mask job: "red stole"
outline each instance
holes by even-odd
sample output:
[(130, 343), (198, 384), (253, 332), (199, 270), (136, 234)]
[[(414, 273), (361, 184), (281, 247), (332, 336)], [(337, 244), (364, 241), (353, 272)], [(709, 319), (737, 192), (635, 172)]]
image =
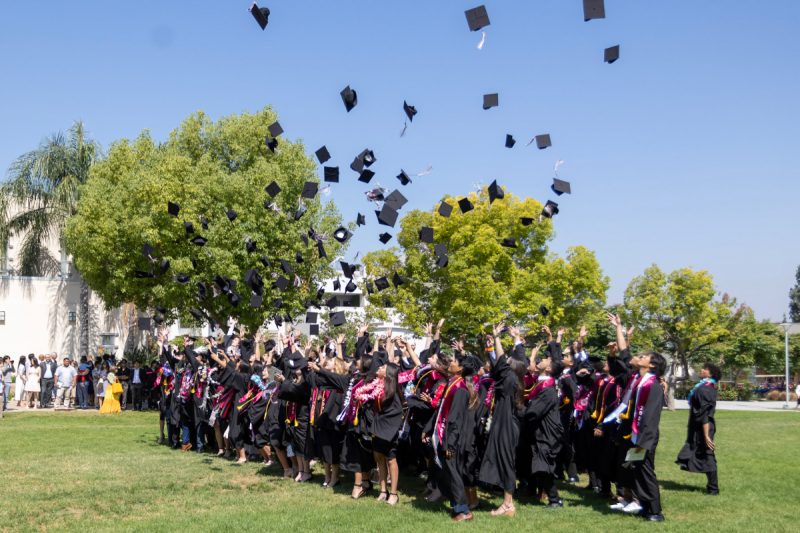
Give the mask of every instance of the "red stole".
[(552, 377), (548, 377), (543, 380), (539, 380), (530, 388), (525, 390), (525, 401), (528, 402), (532, 400), (548, 387), (555, 387), (555, 379)]
[(457, 391), (461, 389), (466, 389), (466, 385), (462, 376), (456, 376), (450, 380), (443, 395), (442, 401), (438, 411), (435, 426), (435, 432), (439, 443), (443, 438), (446, 425), (452, 405), (453, 399)]
[(634, 411), (634, 416), (632, 428), (632, 441), (635, 445), (638, 439), (639, 428), (650, 391), (652, 388), (653, 384), (657, 382), (656, 376), (651, 373), (646, 373), (641, 379), (637, 387)]

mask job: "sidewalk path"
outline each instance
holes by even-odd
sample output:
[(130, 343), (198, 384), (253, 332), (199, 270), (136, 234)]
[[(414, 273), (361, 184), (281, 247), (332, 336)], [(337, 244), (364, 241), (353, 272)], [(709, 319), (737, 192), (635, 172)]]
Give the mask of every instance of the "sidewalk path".
[[(795, 402), (790, 402), (788, 410), (783, 408), (784, 401), (717, 401), (716, 410), (745, 411), (774, 412), (795, 412), (800, 413), (800, 409), (795, 409)], [(678, 410), (688, 410), (688, 400), (675, 400), (675, 408)]]

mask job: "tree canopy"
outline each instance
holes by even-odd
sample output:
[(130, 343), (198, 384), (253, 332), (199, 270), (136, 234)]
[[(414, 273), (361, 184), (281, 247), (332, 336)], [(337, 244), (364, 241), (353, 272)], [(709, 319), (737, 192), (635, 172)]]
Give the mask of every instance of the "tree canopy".
[[(157, 309), (168, 320), (180, 313), (183, 321), (200, 320), (186, 313), (191, 309), (201, 311), (204, 317), (223, 324), (230, 315), (252, 329), (274, 316), (298, 316), (316, 296), (320, 281), (331, 273), (329, 259), (320, 257), (317, 238), (331, 258), (341, 253), (344, 246), (330, 237), (342, 221), (333, 203), (321, 203), (319, 194), (312, 199), (300, 197), (306, 181), (317, 182), (314, 163), (305, 155), (303, 145), (281, 139), (274, 154), (267, 146), (268, 128), (277, 118), (268, 106), (257, 113), (229, 116), (213, 122), (201, 111), (187, 118), (163, 144), (157, 144), (146, 131), (133, 141), (124, 139), (112, 145), (106, 158), (94, 166), (89, 181), (81, 188), (82, 200), (77, 213), (67, 224), (66, 237), (77, 266), (87, 281), (110, 307), (133, 301), (139, 308)], [(252, 286), (245, 278), (249, 270), (261, 277), (263, 304), (251, 307)], [(274, 198), (264, 189), (274, 181), (281, 189)], [(176, 217), (168, 213), (168, 201), (180, 206)], [(207, 240), (203, 247), (192, 241), (199, 236)], [(289, 283), (283, 290), (280, 286), (282, 278)], [(237, 215), (229, 219), (230, 209)]]
[(789, 295), (790, 301), (789, 305), (790, 317), (791, 322), (796, 323), (800, 322), (800, 265), (796, 272), (796, 283), (790, 290)]

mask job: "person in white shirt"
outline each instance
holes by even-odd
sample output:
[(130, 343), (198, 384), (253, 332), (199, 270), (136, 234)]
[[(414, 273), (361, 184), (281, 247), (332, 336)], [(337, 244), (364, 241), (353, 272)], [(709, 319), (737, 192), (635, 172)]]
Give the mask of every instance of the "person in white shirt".
[(58, 367), (55, 373), (57, 390), (55, 406), (61, 405), (62, 407), (71, 408), (71, 391), (74, 384), (77, 371), (72, 365), (68, 356), (63, 359), (63, 366)]
[(796, 408), (800, 408), (800, 382), (798, 382), (797, 386), (796, 384), (795, 392), (797, 399), (797, 401)]
[(145, 373), (139, 362), (135, 362), (131, 371), (130, 382), (130, 386), (132, 393), (133, 410), (142, 410), (142, 406), (144, 387), (144, 379)]

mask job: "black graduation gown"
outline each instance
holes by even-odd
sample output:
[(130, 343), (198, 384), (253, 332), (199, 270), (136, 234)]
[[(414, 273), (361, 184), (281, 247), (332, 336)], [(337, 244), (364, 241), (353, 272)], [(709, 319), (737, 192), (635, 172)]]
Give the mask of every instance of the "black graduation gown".
[(247, 418), (240, 416), (240, 412), (238, 408), (240, 399), (247, 393), (250, 375), (236, 371), (234, 362), (228, 362), (225, 366), (220, 369), (219, 381), (221, 385), (230, 388), (234, 390), (233, 402), (230, 411), (229, 428), (228, 437), (235, 448), (242, 448), (250, 439), (250, 433)]
[(482, 459), (485, 453), (488, 436), (486, 429), (487, 418), (491, 414), (490, 407), (486, 405), (487, 394), (492, 382), (487, 380), (478, 383), (477, 400), (477, 406), (471, 410), (465, 420), (462, 438), (464, 445), (463, 457), (464, 465), (465, 485), (472, 487), (477, 486)]
[(691, 399), (686, 442), (678, 455), (676, 462), (684, 470), (692, 472), (713, 472), (717, 470), (716, 458), (713, 451), (707, 447), (703, 430), (703, 425), (709, 423), (709, 436), (714, 440), (715, 430), (715, 421), (714, 417), (717, 398), (717, 391), (716, 387), (704, 385), (696, 389)]
[(287, 417), (286, 430), (291, 439), (292, 447), (295, 454), (309, 457), (313, 451), (312, 444), (309, 434), (309, 415), (310, 417), (309, 405), (311, 390), (310, 384), (305, 380), (300, 383), (294, 383), (290, 381), (284, 381), (281, 385), (278, 395), (283, 400), (294, 403), (295, 415), (294, 421), (288, 419), (291, 410), (291, 406), (287, 404), (286, 409)]
[(398, 391), (396, 391), (388, 401), (372, 401), (372, 407), (374, 414), (372, 428), (372, 434), (374, 439), (379, 439), (384, 443), (389, 443), (396, 445), (398, 435), (403, 423), (404, 416), (401, 395)]
[(527, 439), (531, 448), (531, 463), (530, 474), (542, 473), (555, 474), (556, 460), (562, 444), (563, 430), (558, 410), (558, 395), (556, 387), (547, 387), (526, 404), (524, 411), (522, 429), (527, 435)]
[[(464, 480), (466, 476), (464, 456), (467, 447), (464, 438), (467, 434), (467, 420), (473, 414), (468, 410), (469, 400), (469, 392), (465, 389), (459, 389), (454, 392), (452, 401), (445, 424), (442, 441), (438, 446), (437, 455), (441, 466), (438, 478), (438, 488), (444, 495), (457, 504), (466, 504), (467, 500), (464, 488)], [(431, 441), (436, 430), (435, 421), (432, 428)], [(447, 460), (446, 453), (449, 449), (452, 453), (451, 458)]]
[(575, 375), (575, 379), (578, 384), (584, 387), (592, 388), (594, 392), (585, 410), (575, 418), (574, 446), (575, 454), (575, 462), (579, 471), (587, 471), (592, 469), (593, 463), (593, 454), (594, 434), (595, 421), (591, 417), (597, 402), (595, 382), (596, 375), (593, 371), (589, 374), (584, 376)]
[[(562, 433), (562, 444), (558, 459), (558, 472), (569, 470), (574, 458), (574, 404), (577, 385), (571, 370), (563, 375), (559, 378), (557, 386), (559, 387), (561, 397), (559, 407), (559, 416), (563, 430)], [(573, 471), (570, 475), (574, 475)]]
[(314, 372), (309, 372), (308, 377), (311, 387), (317, 389), (316, 404), (311, 407), (314, 414), (315, 450), (317, 457), (321, 458), (325, 464), (339, 464), (344, 433), (337, 423), (336, 418), (341, 411), (343, 395), (342, 390), (329, 384), (322, 382)]
[(515, 401), (518, 391), (518, 380), (508, 363), (507, 356), (503, 355), (494, 364), (492, 370), (492, 376), (495, 380), (495, 404), (485, 454), (482, 461), (479, 476), (479, 480), (490, 485), (501, 487), (505, 492), (513, 492), (516, 486), (515, 467), (515, 454), (520, 432), (518, 419), (516, 414)]

